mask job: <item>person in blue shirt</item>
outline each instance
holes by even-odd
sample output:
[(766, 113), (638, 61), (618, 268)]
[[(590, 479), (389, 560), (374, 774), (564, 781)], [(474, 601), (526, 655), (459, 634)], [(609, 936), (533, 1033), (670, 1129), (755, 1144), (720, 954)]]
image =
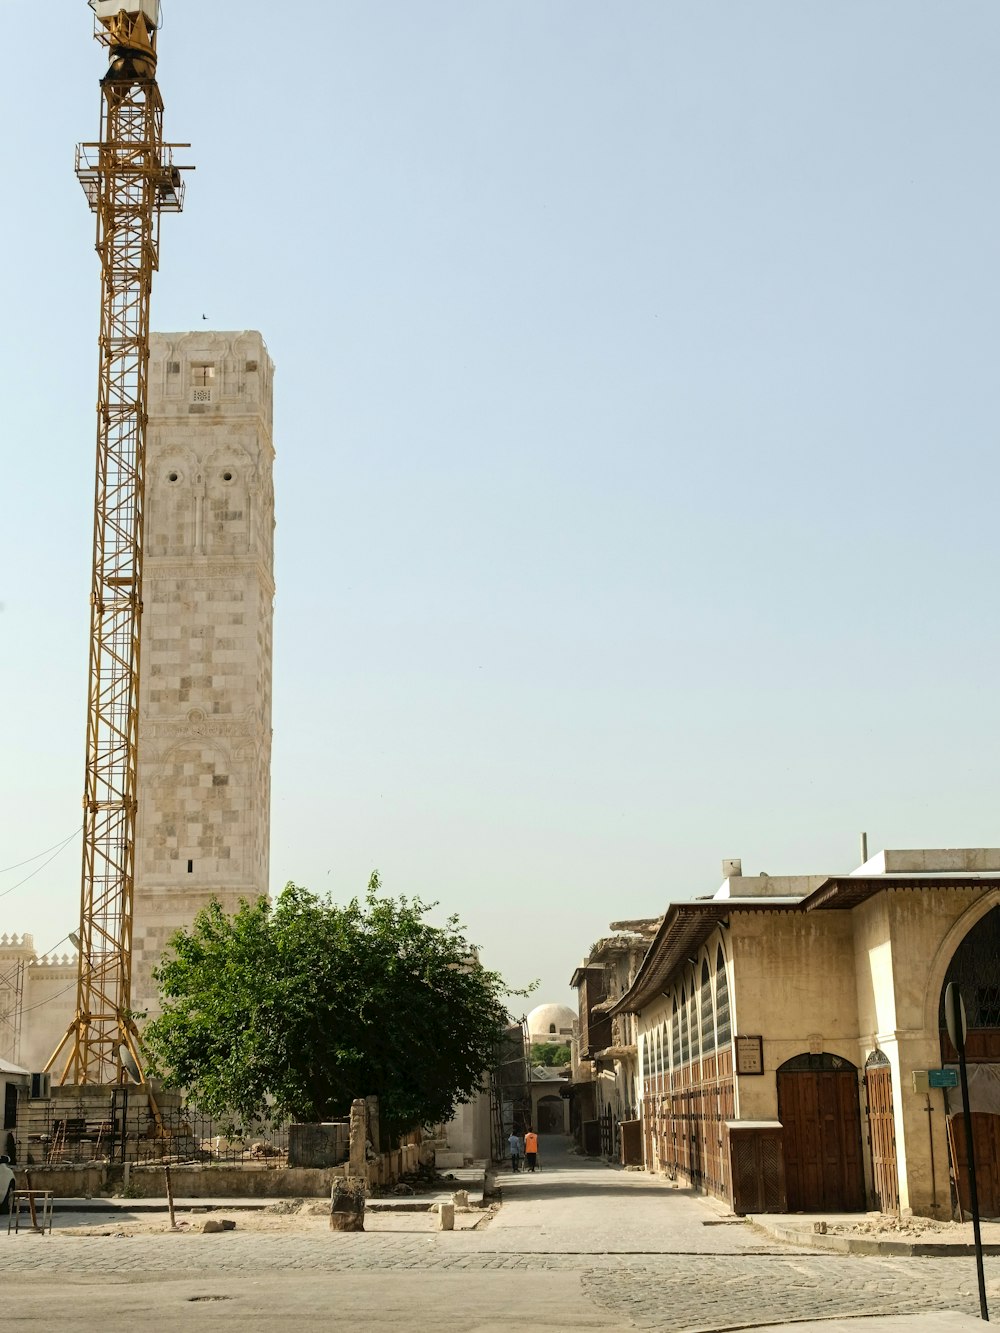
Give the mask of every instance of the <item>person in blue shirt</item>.
[(508, 1141), (511, 1160), (511, 1167), (513, 1172), (519, 1172), (521, 1168), (520, 1164), (523, 1153), (523, 1144), (520, 1137), (515, 1130), (510, 1135)]

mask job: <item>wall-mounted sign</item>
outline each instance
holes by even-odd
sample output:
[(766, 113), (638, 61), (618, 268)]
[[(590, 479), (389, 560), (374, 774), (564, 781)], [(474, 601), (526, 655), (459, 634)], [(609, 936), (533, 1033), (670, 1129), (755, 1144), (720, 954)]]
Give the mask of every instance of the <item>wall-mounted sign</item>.
[(953, 1088), (958, 1086), (958, 1070), (951, 1068), (928, 1070), (928, 1078), (929, 1086), (933, 1088)]
[(736, 1036), (736, 1071), (738, 1075), (762, 1075), (764, 1072), (762, 1036)]

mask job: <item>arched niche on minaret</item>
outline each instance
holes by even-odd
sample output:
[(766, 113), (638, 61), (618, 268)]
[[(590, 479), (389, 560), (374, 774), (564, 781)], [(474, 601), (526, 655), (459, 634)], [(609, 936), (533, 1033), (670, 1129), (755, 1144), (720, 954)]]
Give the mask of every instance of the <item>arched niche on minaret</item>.
[(213, 449), (203, 463), (205, 494), (204, 550), (206, 555), (225, 555), (236, 556), (246, 554), (252, 549), (253, 520), (251, 510), (251, 496), (257, 485), (256, 466), (247, 451), (235, 442), (227, 442)]
[(247, 820), (244, 764), (235, 760), (225, 739), (197, 732), (203, 727), (206, 731), (216, 729), (202, 710), (190, 710), (189, 722), (197, 733), (180, 739), (157, 759), (142, 801), (144, 822), (153, 819), (144, 829), (143, 847), (148, 860), (143, 869), (152, 882), (161, 882), (168, 877), (179, 886), (198, 891), (229, 878), (239, 882), (244, 878), (244, 841)]
[(189, 556), (195, 552), (197, 541), (197, 498), (201, 490), (201, 469), (194, 451), (176, 445), (160, 450), (158, 437), (153, 439), (148, 455), (152, 462), (147, 469), (145, 498), (146, 510), (145, 522), (146, 548), (149, 554), (156, 556)]

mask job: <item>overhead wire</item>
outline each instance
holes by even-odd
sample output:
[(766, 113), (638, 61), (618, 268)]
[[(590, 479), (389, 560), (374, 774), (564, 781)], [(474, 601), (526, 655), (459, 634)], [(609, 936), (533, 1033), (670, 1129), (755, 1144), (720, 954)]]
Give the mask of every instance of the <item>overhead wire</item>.
[(4, 868), (0, 869), (0, 874), (5, 874), (29, 864), (39, 859), (56, 848), (61, 848), (64, 842), (76, 836), (82, 829), (82, 824), (70, 834), (68, 839), (64, 839), (48, 848), (20, 862)]
[[(30, 879), (44, 868), (62, 852), (65, 848), (82, 830), (82, 826), (72, 833), (60, 844), (55, 845), (56, 849), (50, 857), (26, 877), (0, 894), (0, 898), (5, 897)], [(67, 986), (39, 1001), (31, 1005), (22, 1007), (21, 1014), (29, 1013), (45, 1005), (75, 989), (77, 984), (75, 980)], [(68, 932), (49, 949), (36, 957), (42, 959), (46, 958), (61, 944), (69, 940)], [(20, 864), (29, 864), (38, 857), (34, 857)], [(38, 855), (45, 855), (44, 851)], [(51, 847), (46, 851), (52, 851)]]
[(61, 854), (64, 849), (76, 838), (82, 829), (82, 825), (62, 842), (50, 856), (31, 872), (16, 883), (0, 893), (0, 899), (9, 895), (33, 878)]
[[(21, 1014), (31, 1012), (66, 994), (76, 988), (77, 981), (75, 980), (67, 986), (39, 1001), (31, 1005), (22, 1007)], [(36, 959), (40, 961), (48, 957), (61, 944), (69, 940), (69, 933), (41, 954), (36, 954)]]
[(24, 1006), (21, 1011), (22, 1015), (33, 1011), (43, 1006), (75, 989), (77, 985), (76, 979), (71, 984), (65, 987), (44, 999), (29, 1006)]

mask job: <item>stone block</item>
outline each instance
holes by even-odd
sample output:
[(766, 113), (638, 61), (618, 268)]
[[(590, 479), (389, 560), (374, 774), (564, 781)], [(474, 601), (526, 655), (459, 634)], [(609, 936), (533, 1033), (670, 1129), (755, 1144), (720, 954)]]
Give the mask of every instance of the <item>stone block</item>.
[(348, 1122), (325, 1122), (313, 1124), (291, 1124), (288, 1131), (288, 1166), (323, 1168), (339, 1165), (348, 1158), (350, 1132)]
[(455, 1216), (455, 1205), (452, 1203), (443, 1203), (439, 1204), (437, 1209), (438, 1215), (438, 1230), (443, 1231), (449, 1231), (454, 1230)]
[(334, 1231), (359, 1232), (364, 1230), (365, 1194), (365, 1184), (362, 1180), (349, 1178), (334, 1181), (331, 1191), (330, 1210), (330, 1229)]

